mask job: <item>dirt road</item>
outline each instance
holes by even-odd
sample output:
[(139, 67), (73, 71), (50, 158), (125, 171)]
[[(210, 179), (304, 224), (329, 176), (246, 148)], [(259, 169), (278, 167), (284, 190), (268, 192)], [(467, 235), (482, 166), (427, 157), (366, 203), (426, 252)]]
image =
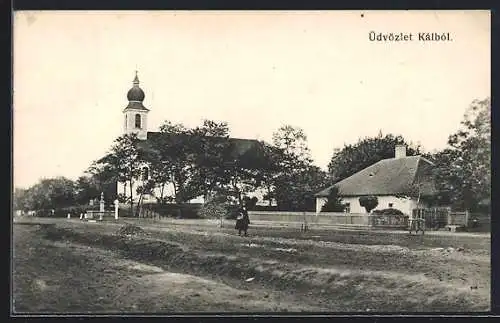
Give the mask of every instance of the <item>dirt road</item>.
[(123, 258), (115, 252), (65, 241), (55, 242), (43, 239), (40, 234), (40, 227), (35, 225), (14, 225), (14, 269), (13, 278), (14, 312), (99, 313), (149, 312), (158, 313), (192, 312), (277, 311), (320, 311), (325, 309), (318, 306), (311, 306), (298, 302), (289, 296), (269, 290), (254, 288), (249, 290), (245, 285), (240, 289), (228, 285), (223, 282), (193, 275), (171, 272), (155, 266)]
[[(82, 223), (78, 221), (44, 220), (38, 222), (53, 223), (58, 225), (34, 230), (35, 226), (15, 225), (16, 249), (15, 262), (17, 270), (16, 309), (22, 311), (77, 311), (83, 309), (90, 311), (180, 312), (185, 311), (316, 311), (338, 312), (351, 311), (373, 312), (386, 311), (489, 311), (490, 270), (488, 240), (483, 238), (463, 239), (406, 238), (400, 239), (381, 234), (334, 234), (330, 232), (311, 232), (309, 237), (284, 230), (254, 230), (252, 237), (244, 238), (235, 236), (233, 231), (214, 227), (186, 225), (165, 226), (141, 223), (145, 236), (117, 236), (116, 231), (124, 223), (114, 224)], [(61, 298), (47, 288), (43, 300), (32, 295), (32, 283), (38, 278), (48, 286), (56, 285), (55, 289), (68, 289), (74, 293)], [(100, 297), (105, 301), (95, 303), (90, 301)], [(52, 277), (56, 277), (56, 283), (50, 283)]]

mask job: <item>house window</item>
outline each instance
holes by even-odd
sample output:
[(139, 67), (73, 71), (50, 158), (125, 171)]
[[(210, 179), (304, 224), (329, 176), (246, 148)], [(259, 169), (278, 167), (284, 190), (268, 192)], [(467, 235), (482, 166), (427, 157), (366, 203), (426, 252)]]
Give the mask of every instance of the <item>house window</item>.
[(346, 203), (345, 206), (345, 213), (350, 213), (350, 203)]
[(388, 203), (388, 207), (391, 208), (393, 207), (393, 203)]
[(139, 128), (140, 130), (141, 126), (141, 116), (140, 114), (136, 114), (135, 117), (135, 128)]

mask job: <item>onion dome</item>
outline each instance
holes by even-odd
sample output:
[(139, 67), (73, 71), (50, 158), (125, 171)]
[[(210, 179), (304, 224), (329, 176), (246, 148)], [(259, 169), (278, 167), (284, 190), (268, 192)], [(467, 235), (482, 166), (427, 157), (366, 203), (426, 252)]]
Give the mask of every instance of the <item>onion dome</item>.
[(142, 103), (145, 97), (145, 95), (143, 91), (139, 86), (139, 79), (136, 70), (136, 74), (135, 77), (133, 81), (133, 87), (129, 90), (127, 94), (127, 98), (129, 102), (128, 106), (124, 109), (144, 110), (149, 111)]
[(139, 86), (139, 81), (137, 71), (135, 77), (133, 81), (133, 87), (128, 91), (127, 96), (128, 101), (132, 101), (141, 102), (145, 99), (145, 95), (143, 91)]

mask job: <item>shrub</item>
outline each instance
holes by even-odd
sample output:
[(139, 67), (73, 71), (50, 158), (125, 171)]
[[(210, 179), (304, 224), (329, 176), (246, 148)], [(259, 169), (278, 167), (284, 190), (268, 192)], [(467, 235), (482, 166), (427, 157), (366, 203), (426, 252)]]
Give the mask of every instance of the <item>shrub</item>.
[(149, 209), (154, 212), (158, 213), (161, 216), (165, 217), (186, 218), (190, 219), (199, 218), (198, 212), (202, 205), (197, 203), (195, 204), (174, 204), (176, 203), (168, 204), (158, 204), (154, 203), (150, 204), (143, 204), (143, 208)]
[(387, 208), (387, 209), (378, 210), (374, 210), (372, 213), (372, 214), (377, 215), (399, 215), (403, 216), (404, 214), (403, 212), (398, 209), (391, 208)]
[(338, 195), (338, 188), (333, 186), (330, 190), (326, 204), (324, 204), (321, 210), (321, 212), (342, 212), (345, 210), (345, 206), (342, 202), (342, 200)]
[(243, 200), (248, 211), (249, 210), (254, 210), (258, 201), (258, 198), (256, 197), (248, 198), (250, 197), (246, 196), (243, 199)]
[(378, 206), (378, 198), (375, 196), (363, 196), (359, 198), (359, 200), (360, 206), (364, 207), (369, 214), (371, 210), (372, 210)]
[(228, 206), (228, 205), (224, 203), (209, 202), (207, 203), (206, 203), (199, 209), (197, 213), (199, 217), (204, 218), (216, 218), (227, 217), (228, 213), (229, 213)]

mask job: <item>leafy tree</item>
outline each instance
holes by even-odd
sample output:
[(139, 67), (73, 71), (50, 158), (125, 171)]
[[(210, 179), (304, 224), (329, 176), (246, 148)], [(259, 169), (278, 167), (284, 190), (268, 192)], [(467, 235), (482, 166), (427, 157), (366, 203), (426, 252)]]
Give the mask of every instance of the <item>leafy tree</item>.
[(487, 98), (483, 100), (474, 100), (466, 111), (460, 129), (449, 137), (448, 143), (449, 147), (434, 155), (431, 160), (436, 164), (435, 175), (441, 200), (448, 200), (454, 208), (473, 210), (477, 208), (480, 201), (486, 199), (491, 200), (491, 100)]
[(197, 171), (195, 176), (195, 180), (202, 191), (204, 197), (207, 199), (218, 189), (230, 183), (230, 172), (227, 172), (227, 166), (236, 166), (229, 163), (233, 161), (230, 150), (229, 131), (227, 122), (217, 122), (209, 120), (204, 120), (202, 125), (191, 130), (190, 135), (194, 141), (193, 152), (196, 156), (195, 162)]
[(44, 179), (40, 180), (39, 182), (23, 192), (20, 202), (22, 206), (25, 210), (39, 210), (65, 207), (74, 205), (75, 201), (75, 185), (73, 181), (64, 177), (56, 177), (58, 178)]
[(205, 119), (202, 125), (191, 129), (186, 128), (181, 124), (173, 124), (167, 120), (160, 128), (160, 133), (150, 140), (150, 149), (144, 156), (151, 168), (151, 179), (160, 190), (160, 200), (164, 202), (163, 192), (166, 185), (172, 184), (174, 193), (172, 199), (179, 203), (185, 202), (202, 194), (207, 198), (216, 190), (228, 184), (230, 179), (226, 164), (228, 157), (229, 140), (227, 123), (223, 122), (219, 123)]
[(15, 188), (13, 195), (13, 209), (16, 210), (20, 210), (27, 211), (29, 210), (29, 206), (27, 203), (27, 189), (17, 188)]
[[(273, 133), (272, 140), (274, 147), (284, 152), (286, 156), (292, 156), (300, 162), (303, 162), (304, 164), (308, 164), (312, 162), (310, 155), (310, 151), (307, 144), (307, 137), (304, 132), (303, 129), (289, 125), (285, 125), (280, 127), (277, 131)], [(290, 162), (290, 160), (283, 159), (282, 163)]]
[(343, 212), (345, 209), (345, 205), (342, 203), (342, 199), (339, 195), (338, 188), (334, 186), (331, 189), (327, 198), (327, 202), (322, 206), (321, 212)]
[[(165, 121), (160, 127), (160, 131), (157, 136), (153, 137), (149, 140), (150, 148), (145, 154), (145, 158), (150, 167), (150, 176), (156, 187), (159, 188), (160, 196), (156, 197), (160, 203), (164, 203), (168, 200), (173, 200), (177, 202), (183, 202), (182, 195), (184, 185), (192, 169), (188, 146), (187, 129), (181, 124), (173, 124), (169, 121)], [(165, 189), (168, 184), (172, 184), (174, 189), (174, 195), (170, 197), (164, 196)]]
[(366, 209), (367, 213), (370, 213), (371, 211), (372, 210), (378, 206), (378, 198), (375, 196), (363, 196), (359, 198), (359, 201), (360, 205)]
[(75, 202), (78, 204), (83, 205), (88, 203), (90, 199), (98, 198), (103, 191), (104, 195), (107, 202), (113, 201), (116, 197), (116, 182), (112, 173), (106, 172), (98, 173), (97, 169), (93, 169), (94, 173), (88, 173), (79, 177), (75, 183)]
[(89, 171), (94, 174), (101, 174), (106, 173), (117, 181), (125, 184), (129, 189), (130, 195), (129, 199), (131, 210), (132, 212), (134, 203), (133, 201), (134, 191), (133, 187), (135, 182), (140, 178), (142, 167), (144, 165), (143, 152), (139, 147), (139, 140), (136, 134), (126, 134), (116, 139), (109, 152), (103, 157), (93, 163)]
[(279, 209), (286, 210), (299, 210), (314, 209), (314, 195), (318, 190), (327, 185), (327, 175), (317, 167), (313, 165), (309, 150), (307, 146), (307, 138), (302, 129), (286, 125), (278, 129), (273, 135), (273, 147), (269, 150), (274, 160), (272, 170), (268, 176), (272, 185), (272, 192), (267, 196), (276, 198)]
[(395, 146), (402, 144), (407, 146), (407, 154), (411, 156), (420, 154), (420, 147), (407, 143), (402, 136), (396, 136), (389, 134), (383, 137), (379, 135), (378, 137), (361, 139), (355, 145), (345, 145), (343, 149), (335, 151), (328, 166), (328, 170), (333, 181), (337, 182), (348, 177), (373, 164), (381, 160), (394, 157)]

